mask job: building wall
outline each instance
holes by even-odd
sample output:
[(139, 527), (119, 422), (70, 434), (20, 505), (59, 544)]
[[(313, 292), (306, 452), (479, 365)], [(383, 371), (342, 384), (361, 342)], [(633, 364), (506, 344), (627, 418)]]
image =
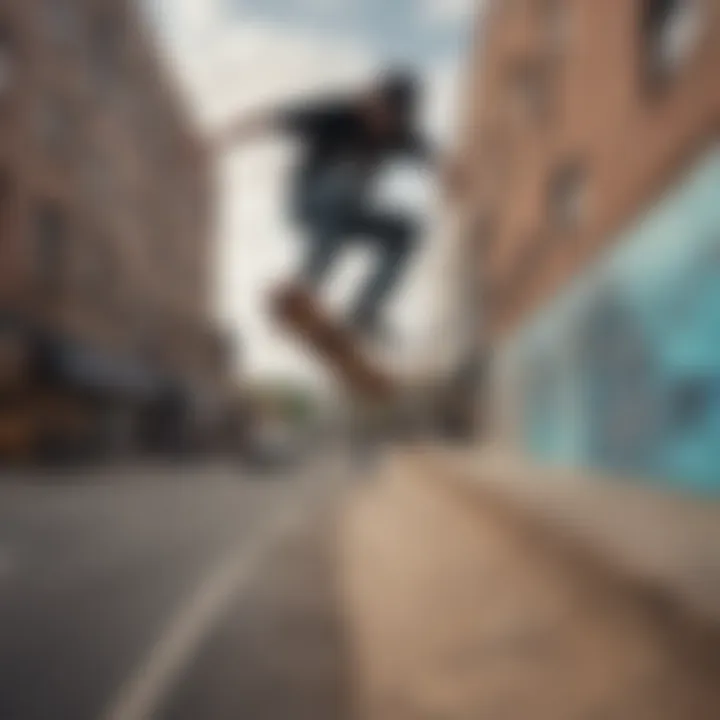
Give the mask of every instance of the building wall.
[(497, 364), (510, 369), (518, 380), (518, 432), (522, 445), (534, 455), (547, 461), (594, 467), (622, 474), (651, 477), (688, 487), (720, 491), (720, 445), (716, 442), (720, 424), (720, 207), (717, 200), (720, 189), (720, 141), (712, 147), (660, 198), (651, 211), (642, 215), (621, 234), (608, 253), (544, 307), (500, 348)]
[[(466, 155), (471, 157), (471, 182), (465, 204), (467, 256), (479, 255), (483, 328), (496, 357), (493, 366), (492, 427), (495, 436), (548, 461), (715, 487), (720, 460), (712, 447), (714, 373), (720, 362), (714, 350), (711, 318), (718, 314), (714, 298), (691, 293), (695, 286), (708, 286), (698, 259), (712, 257), (720, 230), (710, 197), (720, 191), (716, 167), (720, 120), (720, 3), (710, 0), (688, 3), (701, 11), (697, 26), (685, 24), (685, 48), (662, 73), (651, 61), (650, 0), (518, 0), (491, 3), (479, 30), (473, 85), (476, 89), (466, 125)], [(686, 321), (696, 328), (692, 340), (681, 324), (657, 320), (673, 304), (688, 304)], [(692, 342), (695, 354), (680, 361), (679, 349)], [(683, 421), (683, 406), (694, 402), (697, 406)]]
[[(644, 48), (640, 0), (498, 0), (490, 2), (480, 24), (473, 78), (473, 101), (469, 109), (464, 156), (472, 158), (467, 212), (474, 217), (476, 230), (467, 240), (483, 246), (482, 260), (486, 285), (486, 319), (493, 338), (503, 337), (585, 266), (616, 236), (618, 230), (660, 193), (718, 129), (720, 117), (720, 86), (717, 82), (717, 68), (720, 61), (720, 3), (706, 0), (702, 36), (688, 57), (662, 87), (649, 81), (643, 69)], [(564, 224), (554, 217), (551, 199), (554, 178), (565, 169), (582, 171), (586, 181), (581, 220)]]
[(210, 159), (149, 33), (131, 0), (25, 0), (0, 3), (0, 308), (115, 357), (130, 358), (199, 387), (217, 388), (226, 358), (220, 333), (210, 320), (211, 202)]

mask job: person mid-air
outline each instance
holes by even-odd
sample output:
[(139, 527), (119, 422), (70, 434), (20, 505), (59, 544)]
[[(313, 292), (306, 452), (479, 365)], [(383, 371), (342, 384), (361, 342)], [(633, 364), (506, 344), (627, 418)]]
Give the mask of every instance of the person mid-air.
[(299, 139), (305, 148), (292, 180), (290, 196), (293, 216), (301, 226), (308, 243), (297, 282), (312, 293), (319, 290), (340, 250), (352, 241), (369, 245), (378, 259), (377, 268), (364, 285), (352, 309), (350, 319), (351, 328), (366, 336), (377, 337), (385, 327), (382, 313), (416, 245), (419, 224), (410, 214), (375, 208), (372, 201), (373, 182), (381, 166), (388, 161), (408, 156), (422, 162), (434, 163), (433, 153), (418, 127), (420, 91), (418, 80), (410, 74), (395, 72), (382, 77), (365, 90), (354, 95), (332, 98), (260, 114), (234, 122), (219, 137), (220, 148), (247, 141), (267, 133), (285, 133)]

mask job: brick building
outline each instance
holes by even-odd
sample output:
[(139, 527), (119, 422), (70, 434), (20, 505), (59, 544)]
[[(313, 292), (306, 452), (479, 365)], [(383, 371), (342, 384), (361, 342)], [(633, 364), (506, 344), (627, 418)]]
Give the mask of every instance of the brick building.
[(93, 446), (141, 444), (162, 428), (164, 443), (193, 435), (190, 426), (222, 401), (229, 357), (226, 342), (210, 320), (211, 188), (209, 159), (135, 4), (126, 0), (0, 0), (0, 376), (4, 377), (0, 434), (31, 451), (39, 445), (66, 445), (70, 441)]
[(720, 388), (720, 343), (709, 319), (720, 311), (709, 277), (720, 256), (720, 221), (714, 208), (720, 195), (720, 1), (700, 0), (489, 0), (479, 26), (464, 142), (472, 173), (464, 215), (464, 254), (472, 258), (484, 333), (493, 352), (494, 377), (491, 425), (495, 433), (530, 452), (560, 462), (595, 465), (656, 476), (681, 475), (704, 481), (711, 466), (720, 467), (720, 458), (708, 448), (710, 430), (720, 417), (716, 387)]

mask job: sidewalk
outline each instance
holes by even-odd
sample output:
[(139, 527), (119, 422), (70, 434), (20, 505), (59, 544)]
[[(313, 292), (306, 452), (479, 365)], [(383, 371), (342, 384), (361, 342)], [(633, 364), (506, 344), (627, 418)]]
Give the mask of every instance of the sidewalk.
[[(720, 646), (715, 628), (690, 618), (624, 573), (615, 573), (602, 561), (578, 549), (577, 536), (559, 535), (519, 512), (521, 505), (556, 521), (559, 507), (573, 504), (542, 499), (544, 492), (528, 492), (500, 493), (499, 459), (494, 459), (493, 480), (481, 480), (492, 469), (489, 455), (480, 459), (428, 452), (392, 459), (377, 482), (366, 486), (346, 510), (341, 541), (341, 590), (355, 663), (355, 696), (362, 720), (418, 720), (429, 718), (452, 720), (591, 720), (713, 720), (720, 705)], [(577, 499), (577, 526), (586, 527), (581, 511), (588, 512), (593, 502)]]
[(438, 476), (453, 481), (456, 487), (503, 501), (527, 516), (587, 548), (606, 562), (692, 611), (720, 623), (720, 500), (677, 493), (667, 489), (631, 480), (621, 481), (569, 470), (539, 469), (498, 448), (485, 448), (472, 452), (435, 451), (424, 456), (423, 462), (434, 467)]

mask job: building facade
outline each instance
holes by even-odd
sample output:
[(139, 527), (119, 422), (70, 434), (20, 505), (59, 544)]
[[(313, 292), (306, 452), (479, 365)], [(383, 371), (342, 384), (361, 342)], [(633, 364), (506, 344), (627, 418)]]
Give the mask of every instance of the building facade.
[(715, 488), (720, 487), (720, 456), (715, 433), (720, 425), (720, 354), (718, 277), (720, 250), (720, 81), (720, 3), (714, 0), (497, 0), (488, 4), (480, 26), (464, 142), (472, 173), (465, 205), (464, 252), (475, 259), (483, 329), (494, 356), (490, 427), (496, 437), (548, 461)]
[(72, 442), (94, 448), (177, 443), (193, 434), (191, 425), (211, 416), (222, 400), (229, 363), (228, 344), (210, 320), (210, 283), (212, 194), (210, 160), (134, 2), (122, 0), (0, 0), (0, 370), (2, 393), (0, 443), (34, 453), (40, 447), (65, 447)]

